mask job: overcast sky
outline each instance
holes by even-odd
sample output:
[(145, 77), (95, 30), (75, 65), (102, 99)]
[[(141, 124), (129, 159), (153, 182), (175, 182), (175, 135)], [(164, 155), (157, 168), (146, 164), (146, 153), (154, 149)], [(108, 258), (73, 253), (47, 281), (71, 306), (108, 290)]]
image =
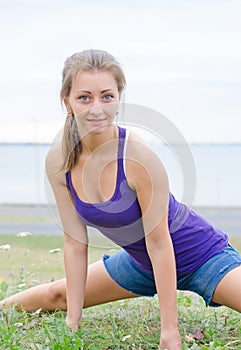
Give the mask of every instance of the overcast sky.
[(0, 142), (10, 141), (51, 142), (64, 120), (64, 116), (59, 99), (62, 66), (66, 57), (77, 51), (90, 48), (106, 49), (116, 56), (122, 64), (127, 80), (126, 101), (155, 109), (173, 121), (189, 142), (241, 142), (241, 0), (125, 0), (116, 1), (102, 0), (85, 1), (79, 0), (0, 0), (0, 85), (1, 105), (0, 122)]

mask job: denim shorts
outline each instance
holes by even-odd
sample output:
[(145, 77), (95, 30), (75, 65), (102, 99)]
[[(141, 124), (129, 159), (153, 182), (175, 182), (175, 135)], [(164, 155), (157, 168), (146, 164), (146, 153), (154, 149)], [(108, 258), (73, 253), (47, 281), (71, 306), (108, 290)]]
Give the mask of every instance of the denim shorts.
[[(186, 290), (194, 292), (200, 295), (204, 300), (207, 306), (221, 306), (213, 302), (212, 301), (212, 296), (218, 284), (221, 280), (228, 272), (241, 264), (241, 256), (232, 246), (228, 245), (223, 251), (215, 255), (195, 271), (189, 274), (182, 276), (177, 279), (177, 290)], [(126, 251), (122, 250), (111, 256), (104, 254), (103, 257), (103, 262), (107, 271), (112, 279), (123, 288), (131, 292), (140, 296), (153, 296), (157, 293), (153, 274), (142, 271), (135, 265)]]

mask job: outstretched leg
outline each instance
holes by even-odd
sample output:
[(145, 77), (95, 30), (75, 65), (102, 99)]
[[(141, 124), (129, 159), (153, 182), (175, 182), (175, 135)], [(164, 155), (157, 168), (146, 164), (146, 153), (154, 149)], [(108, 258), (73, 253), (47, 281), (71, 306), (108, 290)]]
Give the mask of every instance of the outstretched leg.
[(219, 283), (216, 288), (213, 295), (212, 301), (229, 307), (239, 312), (241, 312), (241, 266), (238, 266), (232, 270), (227, 273)]
[[(16, 294), (4, 300), (0, 301), (0, 306), (4, 304), (6, 308), (11, 305), (17, 305), (19, 310), (23, 309), (30, 313), (41, 308), (44, 311), (53, 311), (57, 309), (66, 310), (67, 306), (66, 301), (66, 279), (62, 279), (57, 281), (49, 283), (38, 285)], [(99, 261), (89, 265), (88, 270), (85, 293), (84, 307), (88, 307), (113, 301), (123, 299), (137, 297), (138, 295), (132, 293), (119, 286), (109, 275), (106, 270), (102, 261)]]
[(24, 309), (28, 312), (32, 312), (41, 309), (44, 311), (53, 311), (57, 309), (66, 310), (65, 291), (65, 278), (57, 281), (49, 283), (41, 284), (30, 288), (15, 294), (5, 299), (0, 301), (0, 306), (8, 307), (14, 305), (20, 310)]

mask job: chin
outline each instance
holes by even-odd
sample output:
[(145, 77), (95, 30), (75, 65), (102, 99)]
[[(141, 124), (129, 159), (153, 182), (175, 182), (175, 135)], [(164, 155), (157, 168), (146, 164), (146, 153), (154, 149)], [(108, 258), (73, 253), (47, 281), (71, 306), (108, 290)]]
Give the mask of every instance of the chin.
[(94, 135), (98, 135), (104, 133), (110, 126), (110, 124), (106, 124), (104, 125), (96, 126), (91, 129), (90, 132), (90, 133)]

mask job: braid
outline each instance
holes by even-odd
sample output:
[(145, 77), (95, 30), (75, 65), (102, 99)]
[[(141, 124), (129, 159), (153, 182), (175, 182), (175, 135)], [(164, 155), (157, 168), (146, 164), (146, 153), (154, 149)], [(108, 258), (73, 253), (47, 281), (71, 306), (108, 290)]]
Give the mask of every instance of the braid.
[(77, 124), (75, 119), (73, 115), (68, 115), (65, 122), (64, 129), (63, 144), (62, 142), (63, 152), (63, 156), (64, 160), (63, 169), (66, 173), (67, 172), (74, 167), (73, 166), (76, 164), (78, 158), (78, 154), (79, 154), (82, 148), (79, 134)]

